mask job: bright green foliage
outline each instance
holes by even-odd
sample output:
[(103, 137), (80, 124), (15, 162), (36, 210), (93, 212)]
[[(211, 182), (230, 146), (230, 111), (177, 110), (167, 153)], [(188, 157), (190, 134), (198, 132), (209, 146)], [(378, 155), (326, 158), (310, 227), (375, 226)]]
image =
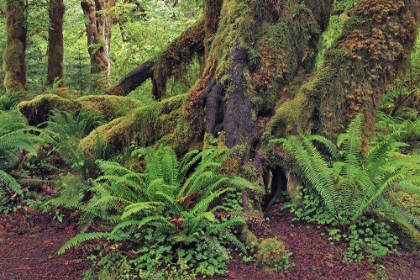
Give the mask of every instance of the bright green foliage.
[(54, 145), (62, 159), (74, 168), (77, 168), (86, 176), (91, 170), (93, 163), (90, 156), (82, 149), (79, 146), (80, 141), (96, 127), (101, 124), (101, 123), (98, 117), (84, 110), (80, 110), (72, 113), (57, 111), (53, 111), (48, 122), (46, 122), (48, 128), (53, 134), (55, 141)]
[[(22, 119), (15, 110), (9, 111), (2, 111), (0, 113), (0, 117), (2, 120), (0, 123), (0, 202), (6, 194), (15, 194), (23, 195), (22, 189), (16, 179), (5, 171), (12, 167), (17, 161), (18, 154), (20, 149), (30, 153), (36, 154), (35, 144), (43, 142), (45, 139), (30, 132), (41, 132), (33, 127), (26, 125)], [(2, 98), (1, 101), (6, 100)]]
[(400, 118), (398, 117), (391, 117), (383, 113), (379, 112), (377, 116), (376, 135), (376, 141), (381, 141), (386, 138), (391, 134), (393, 135), (395, 141), (404, 142), (406, 143), (418, 141), (420, 140), (420, 118), (417, 117), (418, 111), (416, 114), (414, 120)]
[[(234, 228), (245, 224), (244, 219), (237, 217), (226, 219), (215, 218), (215, 211), (231, 212), (234, 202), (225, 203), (224, 196), (230, 193), (235, 193), (246, 187), (252, 189), (253, 185), (243, 178), (219, 174), (218, 170), (231, 151), (225, 149), (210, 149), (200, 152), (192, 150), (179, 162), (174, 151), (169, 145), (158, 149), (142, 148), (135, 150), (132, 155), (140, 157), (141, 172), (134, 172), (114, 162), (98, 160), (98, 165), (104, 174), (97, 179), (92, 190), (95, 194), (91, 201), (83, 208), (88, 214), (116, 223), (112, 231), (106, 235), (110, 241), (119, 243), (119, 252), (130, 250), (136, 255), (130, 261), (132, 270), (142, 275), (155, 271), (164, 271), (168, 273), (175, 267), (181, 272), (187, 270), (197, 274), (210, 275), (223, 273), (230, 256), (228, 248), (233, 245), (246, 252), (245, 247), (233, 233)], [(61, 253), (95, 235), (90, 233), (78, 235), (65, 244), (58, 252)], [(98, 233), (98, 237), (103, 237), (105, 233)]]
[[(306, 187), (314, 191), (321, 196), (325, 206), (339, 224), (344, 225), (352, 224), (365, 213), (376, 210), (380, 205), (388, 203), (386, 198), (387, 194), (393, 187), (408, 188), (418, 191), (418, 187), (409, 184), (411, 169), (419, 169), (414, 165), (405, 167), (398, 163), (399, 159), (391, 157), (391, 152), (395, 149), (405, 145), (400, 142), (394, 142), (392, 137), (382, 141), (375, 146), (364, 156), (360, 154), (361, 146), (361, 126), (362, 118), (360, 114), (350, 125), (346, 133), (339, 136), (337, 144), (341, 149), (337, 149), (333, 143), (321, 136), (303, 136), (296, 137), (292, 136), (287, 139), (272, 140), (282, 144), (285, 149), (296, 162), (293, 167), (304, 183)], [(321, 140), (332, 156), (326, 160), (312, 142)]]
[(0, 95), (0, 110), (3, 111), (7, 111), (11, 110), (16, 107), (16, 106), (18, 103), (18, 96), (13, 94), (6, 94), (4, 95)]
[[(398, 218), (418, 229), (420, 228), (420, 219), (399, 206), (397, 201), (393, 200), (391, 193), (395, 190), (403, 190), (415, 194), (420, 194), (418, 182), (419, 167), (411, 160), (412, 164), (407, 164), (407, 157), (395, 157), (396, 150), (406, 144), (394, 141), (396, 136), (392, 134), (378, 143), (365, 155), (361, 155), (361, 129), (362, 118), (359, 114), (350, 125), (346, 133), (339, 136), (337, 143), (338, 148), (329, 140), (321, 136), (292, 136), (287, 139), (277, 139), (272, 142), (282, 143), (288, 157), (292, 158), (294, 162), (292, 168), (300, 177), (305, 186), (303, 190), (303, 205), (293, 207), (298, 218), (319, 223), (340, 226), (345, 229), (359, 228), (375, 230), (364, 222), (365, 216), (374, 214), (378, 216), (391, 221)], [(321, 143), (325, 147), (324, 152), (328, 151), (329, 157), (323, 156), (314, 145), (313, 140)], [(366, 245), (367, 250), (373, 250), (371, 246), (377, 246), (375, 241), (370, 245)], [(394, 245), (391, 241), (379, 246)], [(371, 238), (373, 233), (364, 237)]]
[(289, 258), (291, 254), (285, 247), (283, 243), (275, 238), (269, 238), (262, 241), (260, 245), (257, 253), (256, 260), (257, 264), (265, 271), (273, 273), (281, 271), (286, 270), (290, 267)]

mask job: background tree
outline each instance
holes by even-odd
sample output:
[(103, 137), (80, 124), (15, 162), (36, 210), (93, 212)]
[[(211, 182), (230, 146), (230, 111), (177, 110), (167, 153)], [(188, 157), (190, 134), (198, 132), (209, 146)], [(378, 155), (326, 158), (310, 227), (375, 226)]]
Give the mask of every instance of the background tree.
[(50, 22), (50, 27), (48, 31), (48, 63), (47, 84), (52, 85), (56, 80), (59, 81), (60, 86), (64, 86), (64, 77), (63, 60), (64, 56), (63, 33), (63, 19), (65, 11), (65, 6), (62, 0), (50, 0), (48, 4), (48, 10)]
[(91, 61), (91, 74), (98, 74), (103, 73), (95, 80), (94, 85), (94, 89), (106, 89), (110, 84), (111, 69), (110, 54), (110, 43), (112, 22), (112, 18), (108, 10), (116, 4), (116, 0), (111, 0), (107, 1), (103, 0), (95, 0), (94, 2), (90, 1), (82, 1), (81, 4), (85, 17), (89, 20), (86, 24), (86, 31), (88, 43), (88, 49)]
[(27, 27), (27, 2), (23, 0), (6, 0), (6, 18), (7, 40), (6, 47), (3, 53), (3, 68), (5, 72), (4, 85), (7, 91), (19, 94), (23, 96), (23, 94), (26, 89), (26, 62), (25, 58)]

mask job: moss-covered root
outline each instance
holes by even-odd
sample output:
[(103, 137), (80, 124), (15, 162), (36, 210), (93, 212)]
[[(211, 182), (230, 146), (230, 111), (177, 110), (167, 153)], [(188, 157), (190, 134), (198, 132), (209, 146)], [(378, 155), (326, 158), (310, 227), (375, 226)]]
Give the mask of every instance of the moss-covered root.
[(392, 233), (398, 236), (399, 241), (399, 245), (405, 249), (415, 252), (416, 252), (420, 251), (420, 234), (419, 230), (418, 230), (411, 225), (401, 219), (395, 218), (392, 223), (390, 223)]
[(278, 272), (284, 270), (288, 270), (289, 266), (289, 258), (291, 254), (285, 247), (284, 243), (274, 238), (269, 238), (262, 241), (258, 249), (256, 260), (258, 267), (264, 271), (269, 273), (273, 273)]
[(26, 118), (29, 124), (36, 126), (48, 120), (48, 116), (52, 110), (60, 110), (64, 111), (73, 112), (81, 108), (81, 104), (77, 101), (66, 99), (54, 94), (43, 94), (36, 97), (29, 101), (23, 101), (18, 104), (18, 109), (22, 115)]
[(52, 110), (57, 110), (71, 112), (79, 110), (83, 108), (90, 113), (101, 117), (101, 120), (105, 121), (109, 121), (122, 116), (132, 109), (143, 106), (140, 101), (124, 97), (102, 95), (86, 96), (73, 100), (61, 97), (55, 94), (42, 94), (29, 101), (24, 101), (18, 104), (18, 108), (22, 115), (27, 119), (29, 124), (35, 126), (47, 121), (49, 115)]
[[(99, 149), (112, 148), (119, 150), (130, 145), (131, 141), (136, 141), (137, 145), (146, 146), (153, 145), (166, 134), (170, 138), (179, 123), (181, 118), (181, 114), (179, 109), (185, 101), (187, 95), (178, 95), (153, 105), (133, 110), (125, 116), (115, 119), (108, 123), (97, 128), (81, 141), (80, 146), (89, 153)], [(171, 144), (172, 139), (165, 139), (169, 142), (165, 144)], [(186, 140), (188, 137), (188, 133), (183, 135)]]

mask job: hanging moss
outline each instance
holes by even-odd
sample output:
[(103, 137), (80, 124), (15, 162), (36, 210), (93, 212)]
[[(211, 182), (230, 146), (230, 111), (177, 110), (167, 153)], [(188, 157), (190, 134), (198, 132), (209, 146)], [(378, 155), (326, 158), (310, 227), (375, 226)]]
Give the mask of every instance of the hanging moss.
[[(403, 1), (384, 0), (376, 1), (361, 0), (352, 13), (352, 17), (344, 23), (342, 34), (325, 55), (324, 63), (317, 73), (296, 93), (296, 97), (301, 99), (304, 103), (297, 102), (293, 105), (281, 104), (276, 110), (276, 114), (268, 128), (269, 132), (277, 135), (288, 136), (296, 126), (296, 132), (309, 132), (323, 134), (334, 139), (338, 134), (343, 132), (349, 123), (358, 113), (363, 112), (366, 120), (363, 129), (365, 142), (373, 130), (376, 109), (387, 86), (403, 68), (416, 38), (417, 26), (414, 16)], [(286, 131), (275, 132), (276, 129), (284, 127), (286, 124)], [(291, 107), (295, 109), (294, 113), (290, 111)]]

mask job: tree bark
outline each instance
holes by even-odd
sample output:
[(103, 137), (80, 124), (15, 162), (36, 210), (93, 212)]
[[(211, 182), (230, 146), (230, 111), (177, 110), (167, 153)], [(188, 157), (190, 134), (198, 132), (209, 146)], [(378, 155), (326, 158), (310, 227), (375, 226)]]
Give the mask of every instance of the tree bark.
[(65, 11), (65, 6), (62, 0), (49, 0), (48, 7), (49, 16), (50, 22), (50, 27), (48, 31), (48, 63), (47, 84), (52, 85), (56, 82), (58, 82), (60, 87), (64, 87), (64, 77), (63, 60), (64, 56), (63, 33), (63, 19)]
[(153, 76), (152, 68), (154, 63), (151, 61), (147, 61), (142, 64), (130, 72), (125, 76), (116, 84), (109, 89), (106, 93), (112, 95), (125, 96), (144, 82)]
[(5, 73), (4, 84), (7, 91), (12, 93), (19, 94), (21, 100), (25, 97), (26, 83), (26, 78), (27, 68), (25, 56), (26, 46), (27, 22), (27, 4), (25, 0), (6, 0), (6, 20), (7, 38), (6, 47), (3, 53), (3, 68)]
[(107, 13), (109, 8), (115, 6), (115, 0), (111, 0), (107, 1), (103, 0), (95, 0), (94, 2), (90, 1), (82, 1), (81, 4), (83, 12), (88, 21), (86, 24), (86, 29), (89, 55), (91, 60), (91, 74), (96, 74), (99, 76), (93, 80), (93, 88), (96, 90), (107, 89), (110, 85), (111, 70), (110, 57), (110, 44), (112, 20)]
[(172, 43), (170, 45), (156, 61), (153, 67), (153, 94), (158, 100), (165, 96), (167, 80), (171, 77), (179, 77), (186, 72), (188, 66), (191, 62), (195, 55), (202, 56), (204, 49), (204, 38), (205, 40), (204, 23), (203, 19), (199, 21), (182, 33), (180, 37)]

